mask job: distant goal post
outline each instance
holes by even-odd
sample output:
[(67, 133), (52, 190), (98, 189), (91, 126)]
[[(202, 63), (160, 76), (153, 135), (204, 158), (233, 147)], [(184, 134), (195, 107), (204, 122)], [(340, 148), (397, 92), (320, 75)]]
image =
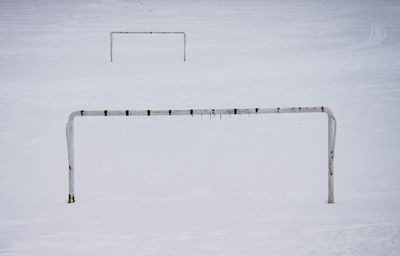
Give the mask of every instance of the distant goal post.
[(66, 131), (68, 158), (68, 170), (69, 188), (68, 203), (75, 203), (74, 182), (74, 174), (75, 169), (74, 162), (74, 121), (75, 117), (102, 116), (145, 116), (149, 117), (154, 116), (180, 116), (185, 115), (189, 116), (202, 115), (208, 115), (212, 116), (219, 115), (262, 114), (274, 114), (297, 113), (326, 113), (328, 117), (328, 203), (334, 203), (334, 161), (335, 149), (336, 131), (337, 123), (332, 111), (327, 107), (322, 106), (320, 107), (314, 107), (266, 108), (257, 108), (211, 109), (197, 109), (175, 110), (93, 110), (81, 110), (72, 112), (69, 116), (66, 126)]
[(186, 45), (187, 37), (185, 32), (177, 31), (112, 31), (114, 32), (110, 32), (110, 60), (112, 63), (114, 58), (113, 55), (113, 51), (114, 35), (121, 34), (125, 34), (125, 35), (129, 34), (138, 35), (136, 34), (155, 35), (161, 34), (170, 35), (182, 35), (183, 37), (183, 60), (185, 63), (186, 59)]

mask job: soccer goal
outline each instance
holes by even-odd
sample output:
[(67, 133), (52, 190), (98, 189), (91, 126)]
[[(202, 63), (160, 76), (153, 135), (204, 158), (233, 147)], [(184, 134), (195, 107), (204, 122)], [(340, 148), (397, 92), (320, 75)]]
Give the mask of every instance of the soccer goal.
[(198, 115), (208, 115), (212, 116), (219, 115), (229, 115), (252, 114), (258, 115), (261, 114), (275, 114), (298, 113), (326, 113), (328, 117), (328, 203), (334, 203), (334, 160), (336, 131), (336, 120), (332, 112), (329, 108), (321, 106), (322, 107), (314, 107), (268, 108), (224, 109), (198, 109), (176, 110), (88, 110), (75, 111), (70, 114), (66, 126), (66, 130), (69, 171), (69, 188), (68, 203), (75, 203), (74, 184), (74, 121), (75, 117), (102, 116), (145, 116), (149, 117), (154, 116), (174, 116), (187, 115), (191, 116)]
[(185, 63), (186, 59), (186, 33), (184, 32), (163, 32), (165, 31), (159, 32), (152, 32), (154, 31), (146, 32), (139, 32), (121, 31), (113, 31), (115, 32), (110, 32), (110, 60), (112, 63), (113, 59), (113, 47), (114, 35), (120, 34), (124, 34), (126, 35), (130, 34), (135, 35), (141, 34), (148, 35), (155, 35), (159, 34), (168, 35), (182, 35), (183, 37), (183, 60)]

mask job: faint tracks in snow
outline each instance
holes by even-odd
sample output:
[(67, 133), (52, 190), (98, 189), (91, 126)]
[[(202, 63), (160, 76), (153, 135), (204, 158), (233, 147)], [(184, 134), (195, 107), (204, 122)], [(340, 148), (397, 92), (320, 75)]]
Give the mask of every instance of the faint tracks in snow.
[(396, 228), (397, 224), (388, 222), (387, 223), (371, 224), (356, 224), (345, 226), (332, 226), (310, 229), (305, 231), (305, 233), (312, 233), (331, 232), (348, 232), (355, 231), (360, 232), (360, 230), (374, 230), (391, 229)]
[(380, 46), (385, 39), (386, 39), (387, 35), (386, 29), (384, 25), (374, 22), (368, 22), (361, 20), (357, 20), (358, 25), (359, 24), (367, 24), (369, 29), (369, 34), (367, 39), (365, 40), (352, 42), (348, 44), (342, 48), (332, 51), (331, 53), (335, 54), (340, 53), (346, 53), (350, 52), (363, 50), (373, 48)]
[(386, 31), (385, 26), (374, 23), (370, 23), (369, 25), (370, 29), (370, 34), (367, 40), (358, 44), (355, 48), (356, 49), (361, 49), (379, 46), (385, 39), (387, 34), (386, 35)]

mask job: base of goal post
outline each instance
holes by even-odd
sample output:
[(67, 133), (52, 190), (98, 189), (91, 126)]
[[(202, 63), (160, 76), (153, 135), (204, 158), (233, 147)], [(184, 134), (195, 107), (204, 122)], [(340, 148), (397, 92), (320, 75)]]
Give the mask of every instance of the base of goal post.
[(68, 203), (75, 203), (75, 200), (74, 195), (69, 194), (68, 197)]
[(196, 115), (208, 115), (212, 116), (221, 115), (259, 114), (273, 114), (296, 113), (326, 113), (328, 117), (328, 203), (330, 204), (334, 203), (334, 159), (335, 149), (336, 131), (337, 123), (332, 111), (326, 107), (323, 106), (319, 107), (313, 107), (267, 108), (227, 109), (198, 109), (176, 110), (88, 110), (81, 110), (72, 112), (69, 116), (66, 126), (66, 131), (68, 155), (68, 162), (69, 166), (68, 170), (69, 188), (68, 203), (75, 203), (74, 188), (74, 121), (75, 117), (97, 116), (164, 116), (187, 115), (193, 116)]

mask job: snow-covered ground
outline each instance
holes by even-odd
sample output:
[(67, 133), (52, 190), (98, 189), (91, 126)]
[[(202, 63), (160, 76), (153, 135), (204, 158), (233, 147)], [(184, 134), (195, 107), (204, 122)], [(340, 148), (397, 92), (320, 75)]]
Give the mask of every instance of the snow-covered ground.
[[(1, 0), (0, 8), (0, 255), (318, 255), (400, 255), (400, 168), (398, 164), (400, 137), (400, 1), (182, 1), (52, 1), (48, 0), (24, 1)], [(67, 204), (67, 160), (65, 125), (69, 112), (82, 109), (164, 109), (316, 106), (331, 106), (338, 121), (336, 148), (335, 204), (327, 204), (327, 119), (325, 114), (274, 115), (208, 117), (76, 118), (76, 204)], [(109, 62), (109, 31), (184, 31), (188, 34), (186, 63), (182, 61), (182, 37), (175, 35), (116, 35), (114, 43), (114, 63)]]

